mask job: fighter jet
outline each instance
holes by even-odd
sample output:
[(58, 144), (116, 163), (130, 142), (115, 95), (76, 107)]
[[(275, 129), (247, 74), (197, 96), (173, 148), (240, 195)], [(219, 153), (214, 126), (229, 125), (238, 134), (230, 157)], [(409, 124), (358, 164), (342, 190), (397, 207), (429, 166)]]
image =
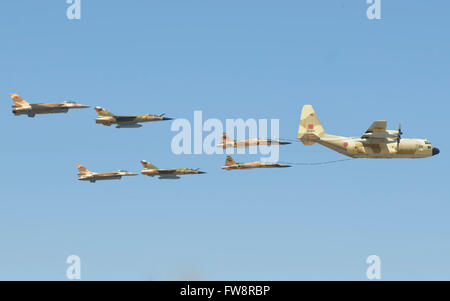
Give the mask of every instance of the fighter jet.
[(244, 169), (263, 168), (279, 168), (292, 167), (289, 165), (281, 164), (277, 163), (261, 162), (258, 161), (245, 163), (236, 163), (232, 157), (227, 155), (226, 159), (225, 164), (222, 168), (222, 169), (229, 170)]
[(205, 174), (205, 172), (200, 171), (197, 169), (177, 168), (179, 169), (158, 169), (157, 167), (150, 163), (142, 159), (141, 163), (145, 169), (140, 172), (144, 175), (145, 175), (153, 177), (155, 176), (159, 176), (159, 179), (180, 179), (179, 175), (198, 174)]
[(98, 173), (92, 172), (86, 169), (83, 165), (79, 164), (77, 164), (77, 168), (79, 171), (78, 176), (78, 180), (83, 181), (91, 181), (89, 182), (94, 183), (98, 180), (119, 180), (124, 176), (136, 176), (137, 174), (122, 170), (110, 172), (102, 173)]
[(17, 116), (22, 115), (28, 115), (28, 117), (35, 117), (36, 114), (46, 114), (63, 113), (67, 113), (69, 109), (89, 108), (89, 106), (76, 103), (72, 101), (68, 101), (56, 103), (38, 104), (30, 104), (17, 94), (9, 94), (14, 102), (12, 113)]
[(403, 133), (400, 124), (397, 130), (387, 130), (387, 121), (375, 121), (361, 137), (345, 137), (326, 134), (312, 106), (310, 105), (305, 105), (302, 110), (297, 138), (301, 140), (305, 145), (312, 145), (316, 142), (335, 151), (352, 158), (421, 158), (438, 155), (441, 151), (432, 145), (428, 140), (422, 139), (410, 139), (402, 138)]
[(253, 138), (245, 140), (234, 140), (230, 138), (229, 137), (226, 133), (223, 133), (222, 139), (222, 143), (218, 144), (217, 147), (220, 147), (224, 149), (229, 148), (245, 148), (250, 146), (267, 145), (284, 145), (291, 144), (290, 142), (280, 141), (279, 140), (263, 139)]
[(104, 126), (109, 126), (113, 124), (117, 124), (116, 128), (138, 128), (143, 126), (138, 123), (157, 121), (172, 120), (172, 118), (163, 117), (165, 114), (158, 115), (146, 114), (142, 115), (126, 116), (119, 116), (115, 115), (104, 109), (98, 106), (95, 109), (98, 115), (96, 119), (96, 123), (106, 125)]

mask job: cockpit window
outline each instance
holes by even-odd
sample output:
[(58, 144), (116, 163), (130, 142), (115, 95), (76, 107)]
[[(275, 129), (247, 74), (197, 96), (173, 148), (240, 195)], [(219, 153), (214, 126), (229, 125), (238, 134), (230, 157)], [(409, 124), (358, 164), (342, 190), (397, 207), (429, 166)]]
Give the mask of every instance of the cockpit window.
[(432, 144), (428, 141), (425, 141), (425, 144)]
[(70, 104), (76, 104), (76, 102), (72, 101), (65, 101), (65, 103)]

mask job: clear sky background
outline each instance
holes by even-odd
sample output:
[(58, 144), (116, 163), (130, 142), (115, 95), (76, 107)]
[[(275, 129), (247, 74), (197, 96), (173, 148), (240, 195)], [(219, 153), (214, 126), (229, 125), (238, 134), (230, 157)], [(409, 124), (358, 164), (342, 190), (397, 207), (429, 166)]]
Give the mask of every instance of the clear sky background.
[[(0, 1), (0, 94), (3, 100), (0, 112), (1, 154), (0, 209), (0, 280), (66, 280), (66, 258), (73, 253), (82, 258), (82, 280), (366, 280), (367, 256), (374, 254), (381, 258), (382, 280), (450, 280), (450, 197), (448, 186), (450, 63), (450, 4), (446, 1), (382, 1), (382, 20), (367, 20), (364, 0), (343, 1), (249, 0), (207, 1), (203, 0), (131, 1), (82, 0), (82, 20), (67, 20), (65, 0), (42, 1)], [(169, 144), (176, 133), (170, 131), (171, 122), (148, 124), (138, 129), (118, 129), (95, 124), (94, 109), (74, 110), (67, 114), (14, 117), (9, 93), (18, 93), (31, 103), (68, 99), (93, 106), (100, 105), (117, 114), (164, 113), (171, 117), (193, 119), (193, 110), (202, 110), (205, 118), (280, 118), (280, 138), (295, 139), (302, 105), (312, 103), (327, 133), (359, 137), (374, 120), (385, 119), (394, 130), (401, 121), (405, 137), (428, 139), (442, 151), (439, 156), (417, 160), (358, 160), (322, 166), (298, 166), (281, 170), (221, 171), (224, 155), (173, 155)], [(92, 184), (76, 180), (76, 162), (94, 171), (126, 170), (140, 172), (142, 158), (162, 168), (189, 167), (208, 171), (207, 175), (187, 176), (175, 182), (142, 176)], [(309, 147), (296, 143), (281, 148), (281, 161), (308, 163), (346, 158), (317, 144)], [(237, 161), (258, 160), (259, 155), (239, 155)]]

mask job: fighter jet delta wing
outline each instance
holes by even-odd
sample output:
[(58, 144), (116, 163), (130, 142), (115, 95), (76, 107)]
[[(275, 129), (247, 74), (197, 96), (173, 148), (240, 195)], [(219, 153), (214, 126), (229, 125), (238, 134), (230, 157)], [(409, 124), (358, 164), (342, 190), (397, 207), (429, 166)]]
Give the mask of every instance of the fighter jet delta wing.
[(138, 123), (146, 122), (159, 121), (172, 120), (172, 118), (163, 117), (165, 114), (158, 115), (150, 114), (123, 116), (115, 115), (101, 107), (97, 106), (95, 109), (98, 115), (96, 119), (96, 123), (105, 125), (106, 126), (110, 126), (115, 123), (117, 128), (138, 128), (143, 126)]
[(12, 111), (14, 115), (28, 115), (28, 117), (35, 117), (36, 114), (46, 114), (67, 113), (71, 109), (89, 108), (89, 106), (76, 103), (72, 101), (67, 101), (54, 103), (38, 104), (31, 104), (18, 95), (19, 94), (9, 94), (14, 102)]
[(158, 176), (160, 180), (161, 179), (180, 179), (179, 175), (198, 174), (205, 174), (205, 172), (200, 171), (197, 169), (180, 168), (178, 169), (160, 169), (158, 168), (154, 165), (142, 159), (141, 163), (145, 169), (140, 172), (144, 175), (151, 176), (151, 177)]

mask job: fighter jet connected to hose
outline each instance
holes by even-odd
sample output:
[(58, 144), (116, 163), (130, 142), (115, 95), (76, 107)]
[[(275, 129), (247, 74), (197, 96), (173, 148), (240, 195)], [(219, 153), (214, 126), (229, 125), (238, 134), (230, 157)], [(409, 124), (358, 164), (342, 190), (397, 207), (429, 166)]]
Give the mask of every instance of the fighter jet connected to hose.
[(355, 158), (422, 158), (436, 155), (440, 153), (440, 150), (432, 145), (428, 140), (422, 139), (407, 139), (403, 138), (400, 124), (397, 130), (387, 130), (387, 121), (375, 121), (361, 137), (345, 137), (326, 134), (312, 106), (310, 105), (305, 105), (302, 110), (297, 138), (301, 140), (305, 145), (312, 145), (317, 142), (322, 145), (347, 156)]
[(205, 174), (205, 172), (200, 171), (197, 169), (180, 168), (176, 169), (158, 169), (157, 167), (150, 163), (142, 159), (141, 163), (145, 169), (140, 172), (144, 175), (145, 175), (153, 177), (155, 176), (159, 176), (159, 179), (180, 179), (179, 175), (200, 174)]
[(224, 149), (229, 148), (244, 148), (252, 146), (267, 145), (284, 145), (291, 144), (290, 142), (280, 141), (279, 140), (263, 139), (253, 138), (245, 140), (234, 140), (230, 138), (229, 137), (226, 133), (223, 133), (222, 139), (222, 143), (218, 144), (217, 147), (220, 147)]
[(94, 183), (98, 180), (119, 180), (124, 176), (135, 176), (138, 174), (125, 171), (121, 170), (117, 171), (102, 173), (98, 173), (92, 172), (86, 169), (83, 165), (79, 164), (77, 164), (77, 168), (79, 171), (78, 176), (78, 180), (83, 181), (91, 181), (89, 182)]
[(98, 115), (96, 119), (96, 123), (106, 125), (104, 126), (109, 126), (113, 124), (117, 124), (116, 128), (138, 128), (143, 126), (138, 123), (147, 122), (171, 120), (173, 119), (171, 118), (164, 117), (165, 114), (157, 115), (150, 114), (127, 116), (121, 116), (115, 115), (104, 109), (98, 106), (95, 109)]
[(89, 106), (76, 103), (77, 102), (69, 101), (55, 103), (39, 104), (30, 104), (17, 94), (9, 94), (14, 102), (12, 109), (13, 114), (17, 116), (20, 115), (28, 115), (28, 117), (35, 117), (36, 114), (46, 114), (63, 113), (67, 113), (70, 109), (74, 109), (89, 108)]
[(261, 162), (258, 161), (245, 163), (236, 163), (232, 157), (227, 155), (226, 159), (225, 164), (222, 168), (222, 169), (229, 170), (244, 169), (263, 168), (279, 168), (292, 167), (289, 165), (281, 164), (277, 163)]

